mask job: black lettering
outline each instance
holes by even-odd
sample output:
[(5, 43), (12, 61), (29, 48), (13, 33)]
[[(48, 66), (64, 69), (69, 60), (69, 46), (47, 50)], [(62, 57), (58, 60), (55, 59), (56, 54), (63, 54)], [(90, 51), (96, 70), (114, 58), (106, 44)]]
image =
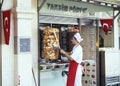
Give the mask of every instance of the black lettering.
[(76, 8), (76, 12), (80, 12), (79, 8), (80, 9), (81, 8), (77, 7)]
[(56, 3), (54, 6), (54, 9), (59, 10), (59, 7)]
[(71, 5), (69, 8), (70, 13), (72, 10), (73, 12), (73, 7)]
[(88, 8), (83, 8), (83, 14), (87, 9)]
[(65, 6), (65, 7), (64, 11), (68, 11), (68, 6)]
[(54, 7), (52, 3), (51, 6), (50, 10), (54, 10)]
[(76, 6), (73, 6), (73, 12), (77, 11), (76, 10)]
[(82, 12), (82, 8), (79, 8), (79, 12)]
[(50, 3), (47, 3), (47, 9), (50, 9), (50, 5), (51, 7)]
[(62, 7), (63, 6), (59, 5), (59, 10), (62, 10)]
[(82, 13), (83, 12), (84, 13), (87, 9), (88, 8), (76, 7), (75, 5), (73, 6), (69, 6), (62, 4), (61, 5), (57, 4), (53, 4), (47, 3), (47, 9), (51, 10), (55, 10), (64, 11), (74, 12), (79, 13), (77, 12)]

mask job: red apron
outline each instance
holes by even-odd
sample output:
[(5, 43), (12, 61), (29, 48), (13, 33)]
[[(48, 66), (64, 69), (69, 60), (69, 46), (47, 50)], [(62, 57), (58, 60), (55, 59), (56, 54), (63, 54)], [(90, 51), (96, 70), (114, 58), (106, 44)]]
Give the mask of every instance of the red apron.
[(77, 69), (78, 65), (78, 63), (73, 60), (74, 61), (70, 61), (69, 70), (67, 80), (67, 85), (65, 86), (74, 86), (76, 74)]

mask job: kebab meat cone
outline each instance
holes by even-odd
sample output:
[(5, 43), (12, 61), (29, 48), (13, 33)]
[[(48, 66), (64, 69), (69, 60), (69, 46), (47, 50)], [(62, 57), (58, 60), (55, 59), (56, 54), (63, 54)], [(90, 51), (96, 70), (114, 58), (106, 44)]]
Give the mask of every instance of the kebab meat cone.
[[(47, 59), (53, 60), (58, 59), (59, 55), (59, 51), (54, 49), (54, 47), (59, 47), (59, 33), (59, 29), (55, 28), (47, 28), (43, 30), (43, 42), (42, 40), (43, 46), (42, 45), (43, 49), (43, 52), (42, 50), (43, 56), (46, 60)], [(54, 32), (56, 35), (56, 36), (55, 38)], [(56, 40), (56, 37), (57, 37), (58, 40)]]

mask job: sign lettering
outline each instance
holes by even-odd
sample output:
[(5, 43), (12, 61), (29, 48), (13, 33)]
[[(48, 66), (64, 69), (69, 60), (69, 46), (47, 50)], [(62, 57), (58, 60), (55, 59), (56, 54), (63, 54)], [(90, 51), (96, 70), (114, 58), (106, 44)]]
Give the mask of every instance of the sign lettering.
[(75, 6), (69, 6), (62, 4), (61, 5), (55, 4), (47, 3), (47, 8), (48, 10), (52, 10), (65, 11), (73, 12), (78, 13), (79, 12), (80, 13), (84, 13), (87, 9), (88, 8), (78, 7), (74, 5)]

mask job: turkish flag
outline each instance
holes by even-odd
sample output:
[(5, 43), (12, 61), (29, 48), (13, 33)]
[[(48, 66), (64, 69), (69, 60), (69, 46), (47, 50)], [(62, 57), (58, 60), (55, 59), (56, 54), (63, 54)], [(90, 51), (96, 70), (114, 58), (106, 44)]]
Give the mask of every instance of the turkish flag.
[(4, 34), (5, 40), (5, 44), (9, 45), (10, 35), (10, 22), (11, 10), (7, 10), (2, 12), (3, 20), (3, 24)]
[(103, 29), (106, 35), (108, 34), (108, 32), (110, 29), (113, 23), (113, 19), (101, 19), (100, 21)]

